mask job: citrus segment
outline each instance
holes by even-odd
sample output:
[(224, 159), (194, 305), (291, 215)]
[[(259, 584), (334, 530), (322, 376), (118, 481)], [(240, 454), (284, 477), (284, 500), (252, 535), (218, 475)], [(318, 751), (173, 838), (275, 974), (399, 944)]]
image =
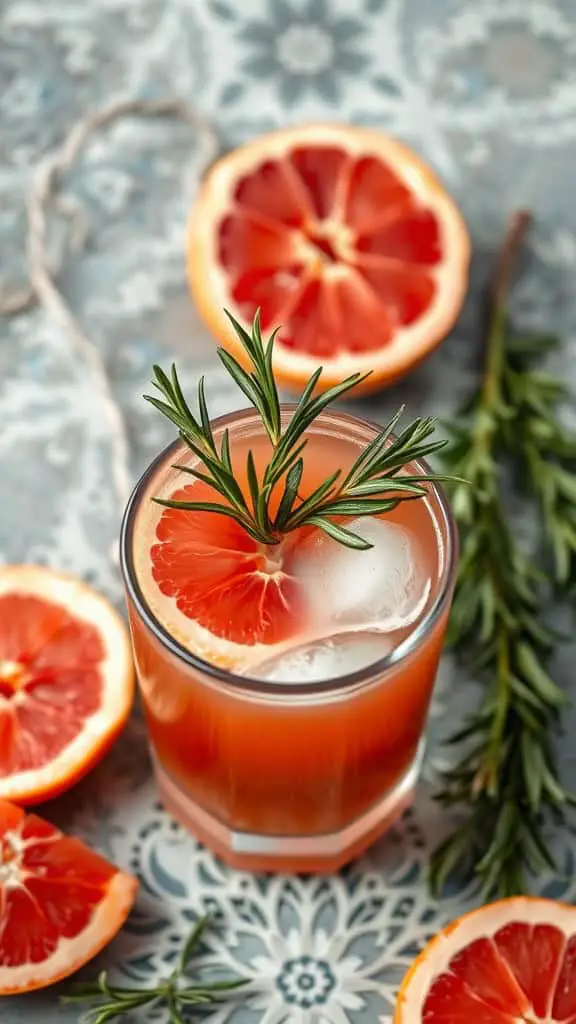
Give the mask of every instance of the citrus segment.
[(442, 988), (446, 992), (448, 980), (459, 990), (461, 1000), (463, 992), (469, 992), (493, 1009), (518, 1015), (528, 1011), (529, 1001), (525, 993), (515, 980), (505, 959), (500, 957), (496, 944), (491, 940), (482, 938), (477, 940), (457, 954), (450, 962), (449, 974), (445, 975), (432, 988), (427, 1005), (436, 1007)]
[(40, 802), (69, 787), (103, 754), (123, 726), (131, 706), (134, 685), (129, 642), (124, 624), (111, 606), (82, 583), (39, 567), (23, 566), (0, 568), (0, 796), (26, 803)]
[(6, 995), (29, 991), (52, 983), (74, 972), (104, 947), (121, 927), (133, 904), (137, 888), (137, 880), (120, 871), (77, 839), (66, 836), (42, 819), (33, 815), (25, 816), (23, 810), (0, 799), (0, 995)]
[(467, 915), (445, 929), (422, 952), (409, 972), (400, 990), (394, 1020), (396, 1024), (463, 1024), (470, 1021), (479, 1024), (576, 1024), (576, 908), (541, 899), (515, 898), (489, 905)]
[(379, 297), (379, 301), (382, 307), (382, 313), (388, 313), (389, 320), (395, 330), (400, 326), (409, 326), (421, 317), (431, 301), (435, 286), (432, 277), (423, 270), (413, 268), (408, 272), (402, 264), (387, 263), (383, 260), (366, 261), (358, 261), (357, 267), (365, 282)]
[(557, 980), (552, 1008), (552, 1013), (555, 1020), (560, 1021), (570, 1020), (570, 1024), (576, 1024), (576, 935), (572, 935), (566, 944)]
[[(365, 232), (357, 237), (357, 249), (360, 253), (373, 254), (406, 265), (406, 270), (411, 270), (412, 265), (433, 266), (441, 261), (442, 257), (441, 241), (438, 222), (430, 210), (409, 209), (405, 211), (399, 211), (396, 217), (387, 219), (385, 223)], [(382, 293), (377, 292), (382, 299)]]
[(309, 206), (306, 194), (300, 183), (291, 170), (288, 164), (275, 161), (265, 161), (254, 174), (241, 178), (236, 187), (234, 196), (239, 207), (272, 221), (291, 226), (301, 225), (309, 213)]
[(374, 157), (359, 158), (351, 167), (346, 199), (345, 216), (346, 223), (360, 235), (396, 218), (404, 208), (410, 209), (413, 201), (411, 191), (383, 161)]
[(323, 220), (336, 212), (343, 199), (351, 166), (346, 150), (328, 145), (317, 147), (309, 146), (297, 146), (290, 152), (289, 165), (293, 168), (297, 178), (300, 182), (307, 200), (306, 207), (313, 217)]
[(263, 329), (282, 326), (275, 350), (275, 369), (280, 382), (301, 387), (321, 361), (325, 368), (322, 386), (326, 387), (355, 370), (374, 370), (366, 388), (373, 388), (400, 375), (431, 351), (452, 326), (461, 306), (466, 286), (469, 251), (468, 235), (457, 208), (434, 176), (413, 152), (379, 132), (342, 125), (291, 128), (262, 137), (222, 158), (209, 172), (190, 220), (188, 264), (191, 288), (204, 317), (221, 342), (242, 360), (243, 353), (221, 309), (226, 306), (247, 323), (260, 307)]
[(318, 279), (312, 279), (302, 287), (291, 310), (290, 327), (284, 331), (284, 345), (298, 349), (302, 347), (322, 359), (331, 353), (333, 346), (331, 341), (338, 324), (337, 295), (337, 286), (323, 286)]
[(559, 972), (566, 948), (566, 938), (560, 930), (552, 925), (542, 924), (532, 926), (515, 922), (500, 930), (495, 937), (494, 942), (500, 956), (505, 960), (518, 984), (526, 994), (530, 1003), (537, 1014), (543, 1017), (550, 1009), (550, 994), (556, 986)]
[(335, 283), (335, 288), (341, 321), (347, 323), (347, 342), (350, 352), (364, 353), (376, 350), (381, 346), (383, 339), (387, 341), (392, 339), (395, 328), (394, 318), (391, 311), (384, 307), (363, 275), (358, 265), (349, 276)]
[[(276, 643), (296, 633), (301, 617), (298, 586), (289, 573), (289, 547), (285, 545), (281, 556), (254, 541), (237, 522), (222, 514), (168, 509), (163, 511), (156, 530), (157, 543), (151, 547), (152, 575), (163, 595), (174, 599), (179, 610), (213, 634), (238, 644)], [(213, 499), (213, 492), (206, 485), (196, 483), (176, 490), (171, 496), (172, 501)]]
[(516, 1024), (517, 1019), (513, 1014), (504, 1013), (491, 1007), (467, 987), (464, 981), (455, 975), (444, 975), (435, 983), (433, 991), (424, 1004), (422, 1015), (410, 1021), (426, 1024), (471, 1024), (472, 1020), (476, 1024)]
[(287, 307), (288, 303), (292, 303), (299, 294), (299, 285), (301, 281), (303, 266), (295, 263), (283, 267), (281, 271), (271, 268), (256, 268), (240, 275), (233, 289), (233, 297), (237, 310), (250, 309), (255, 301), (261, 312), (262, 320), (268, 322), (274, 322)]
[(247, 270), (271, 268), (277, 270), (291, 264), (297, 255), (296, 251), (289, 238), (279, 225), (265, 223), (251, 214), (242, 212), (225, 218), (221, 225), (220, 238), (220, 257), (223, 265), (233, 276), (233, 282), (236, 287), (242, 274)]

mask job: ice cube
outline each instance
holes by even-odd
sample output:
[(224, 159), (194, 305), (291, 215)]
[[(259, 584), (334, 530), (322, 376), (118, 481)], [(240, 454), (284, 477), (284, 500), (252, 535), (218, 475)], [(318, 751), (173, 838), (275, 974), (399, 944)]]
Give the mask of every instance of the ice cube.
[(280, 683), (304, 683), (333, 679), (362, 669), (385, 657), (394, 647), (393, 641), (386, 634), (353, 632), (333, 636), (290, 649), (252, 669), (251, 673), (265, 680)]
[(372, 627), (389, 631), (404, 628), (417, 620), (422, 613), (429, 595), (431, 583), (419, 566), (422, 562), (415, 540), (407, 530), (386, 520), (367, 517), (351, 521), (348, 528), (374, 545), (364, 552), (345, 547), (320, 532), (302, 549), (293, 570), (303, 583), (312, 621), (324, 622), (335, 628), (355, 629)]

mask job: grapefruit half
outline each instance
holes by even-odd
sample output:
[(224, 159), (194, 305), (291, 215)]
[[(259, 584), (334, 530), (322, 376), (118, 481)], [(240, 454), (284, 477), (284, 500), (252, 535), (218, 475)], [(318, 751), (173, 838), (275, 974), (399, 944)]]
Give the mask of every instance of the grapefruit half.
[(550, 900), (522, 897), (499, 901), (467, 914), (440, 932), (421, 953), (408, 973), (400, 989), (393, 1024), (537, 1024), (576, 1024), (576, 908)]
[(319, 364), (325, 367), (319, 388), (326, 388), (357, 371), (374, 371), (362, 388), (371, 391), (394, 381), (427, 356), (448, 333), (461, 309), (467, 286), (470, 243), (462, 215), (435, 175), (411, 149), (378, 131), (345, 125), (318, 124), (291, 128), (264, 135), (224, 156), (208, 171), (189, 219), (187, 250), (189, 285), (201, 315), (219, 342), (245, 364), (245, 355), (223, 311), (226, 307), (247, 327), (259, 307), (264, 331), (281, 326), (275, 349), (275, 373), (280, 383), (293, 390), (301, 389)]
[(69, 788), (103, 756), (123, 728), (132, 704), (135, 681), (127, 627), (111, 605), (87, 585), (71, 577), (37, 566), (0, 566), (0, 797), (28, 805), (43, 801)]

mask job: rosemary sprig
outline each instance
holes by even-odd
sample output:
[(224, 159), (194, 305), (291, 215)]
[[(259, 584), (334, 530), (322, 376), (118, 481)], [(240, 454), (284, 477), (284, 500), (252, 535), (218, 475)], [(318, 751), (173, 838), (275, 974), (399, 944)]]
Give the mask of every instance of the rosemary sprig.
[[(538, 377), (531, 390), (520, 358), (526, 348), (511, 336), (506, 307), (513, 264), (529, 225), (529, 217), (523, 211), (513, 219), (503, 247), (489, 299), (485, 370), (481, 387), (451, 428), (452, 444), (441, 456), (449, 470), (466, 476), (471, 486), (454, 485), (451, 502), (461, 531), (462, 551), (447, 642), (469, 661), (471, 672), (486, 685), (482, 703), (449, 742), (463, 748), (462, 761), (445, 775), (445, 787), (438, 797), (444, 805), (464, 808), (467, 818), (434, 854), (430, 869), (432, 888), (439, 892), (452, 871), (472, 868), (482, 882), (484, 895), (524, 892), (527, 872), (555, 866), (543, 835), (547, 812), (562, 814), (571, 799), (557, 777), (552, 739), (565, 698), (545, 667), (558, 637), (542, 622), (542, 613), (550, 594), (549, 580), (527, 555), (508, 522), (502, 492), (500, 456), (507, 448), (520, 449), (520, 425), (513, 424), (514, 404), (522, 387), (527, 407), (533, 412), (531, 437), (545, 430), (546, 405), (536, 404), (545, 419), (537, 417), (533, 397), (542, 390), (551, 396), (559, 393)], [(515, 431), (519, 440), (510, 442)]]
[(247, 980), (237, 979), (209, 982), (187, 982), (186, 977), (191, 962), (198, 949), (204, 932), (211, 919), (204, 917), (197, 921), (182, 950), (177, 966), (166, 980), (148, 988), (130, 988), (113, 986), (108, 982), (107, 971), (102, 972), (96, 981), (76, 984), (69, 995), (62, 997), (64, 1003), (92, 1004), (84, 1018), (87, 1024), (106, 1024), (145, 1006), (165, 1007), (167, 1015), (164, 1019), (169, 1024), (187, 1024), (187, 1014), (206, 1010), (246, 984)]
[[(206, 403), (203, 378), (198, 384), (198, 417), (193, 414), (183, 394), (174, 365), (169, 376), (155, 365), (153, 383), (162, 396), (144, 396), (179, 429), (180, 436), (199, 461), (196, 465), (179, 465), (175, 467), (208, 485), (221, 500), (213, 501), (156, 499), (160, 505), (183, 510), (212, 512), (232, 517), (257, 541), (266, 545), (277, 545), (285, 534), (305, 525), (314, 525), (345, 546), (358, 549), (371, 548), (370, 543), (342, 525), (341, 520), (388, 513), (402, 501), (418, 499), (426, 493), (425, 482), (445, 479), (439, 474), (406, 475), (400, 472), (413, 461), (439, 452), (447, 441), (430, 439), (436, 427), (433, 418), (417, 418), (394, 438), (393, 433), (404, 410), (400, 409), (360, 455), (346, 476), (336, 470), (305, 498), (300, 495), (308, 428), (329, 405), (349, 392), (367, 376), (356, 373), (319, 395), (315, 392), (323, 368), (314, 371), (285, 427), (282, 423), (280, 399), (271, 364), (276, 331), (267, 341), (263, 340), (258, 312), (249, 333), (228, 313), (251, 368), (248, 372), (227, 350), (217, 350), (221, 362), (259, 414), (271, 444), (270, 461), (258, 477), (252, 450), (247, 453), (246, 473), (249, 494), (244, 493), (237, 481), (232, 461), (229, 433), (224, 430), (219, 446), (214, 439)], [(270, 509), (273, 492), (281, 496), (275, 513)]]
[(559, 342), (555, 336), (516, 337), (511, 344), (505, 381), (506, 402), (515, 412), (515, 423), (510, 419), (506, 439), (507, 447), (522, 478), (525, 490), (536, 498), (542, 519), (544, 547), (551, 557), (554, 580), (561, 590), (570, 587), (576, 562), (576, 436), (559, 422), (559, 410), (571, 397), (564, 384), (539, 366), (544, 355), (558, 348)]

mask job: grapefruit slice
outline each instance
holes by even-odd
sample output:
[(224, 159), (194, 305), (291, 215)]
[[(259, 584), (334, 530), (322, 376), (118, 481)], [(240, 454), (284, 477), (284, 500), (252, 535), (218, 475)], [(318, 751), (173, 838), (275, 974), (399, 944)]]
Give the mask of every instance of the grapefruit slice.
[(110, 604), (81, 581), (35, 566), (0, 567), (0, 797), (26, 805), (41, 802), (70, 787), (105, 753), (124, 726), (133, 700), (134, 680), (130, 644), (126, 626)]
[(319, 387), (327, 388), (355, 371), (374, 371), (362, 388), (371, 391), (400, 377), (432, 351), (451, 328), (461, 308), (467, 285), (470, 245), (466, 227), (456, 205), (428, 167), (409, 148), (377, 131), (344, 125), (319, 125), (291, 128), (265, 135), (226, 155), (208, 172), (191, 214), (188, 232), (188, 273), (191, 290), (203, 319), (222, 345), (245, 363), (244, 353), (222, 309), (227, 307), (247, 327), (259, 307), (264, 330), (281, 326), (275, 352), (275, 371), (280, 384), (300, 390), (320, 363), (326, 368)]
[(553, 901), (523, 897), (499, 901), (468, 914), (446, 928), (435, 937), (416, 960), (405, 979), (399, 993), (393, 1024), (520, 1024), (576, 1024), (576, 908)]
[[(161, 593), (174, 601), (180, 613), (212, 636), (213, 647), (219, 647), (215, 638), (222, 638), (225, 647), (240, 645), (276, 644), (296, 634), (303, 612), (299, 585), (289, 572), (295, 548), (303, 531), (295, 531), (281, 544), (281, 550), (275, 551), (255, 541), (234, 520), (218, 514), (167, 508), (163, 511), (156, 529), (157, 542), (151, 548), (152, 575)], [(202, 500), (212, 497), (208, 485), (197, 482), (177, 490), (170, 496), (175, 501)]]
[(11, 995), (44, 987), (70, 975), (99, 952), (118, 932), (133, 906), (138, 885), (137, 881), (85, 846), (80, 840), (67, 836), (36, 815), (29, 815), (13, 804), (0, 799), (0, 996)]

